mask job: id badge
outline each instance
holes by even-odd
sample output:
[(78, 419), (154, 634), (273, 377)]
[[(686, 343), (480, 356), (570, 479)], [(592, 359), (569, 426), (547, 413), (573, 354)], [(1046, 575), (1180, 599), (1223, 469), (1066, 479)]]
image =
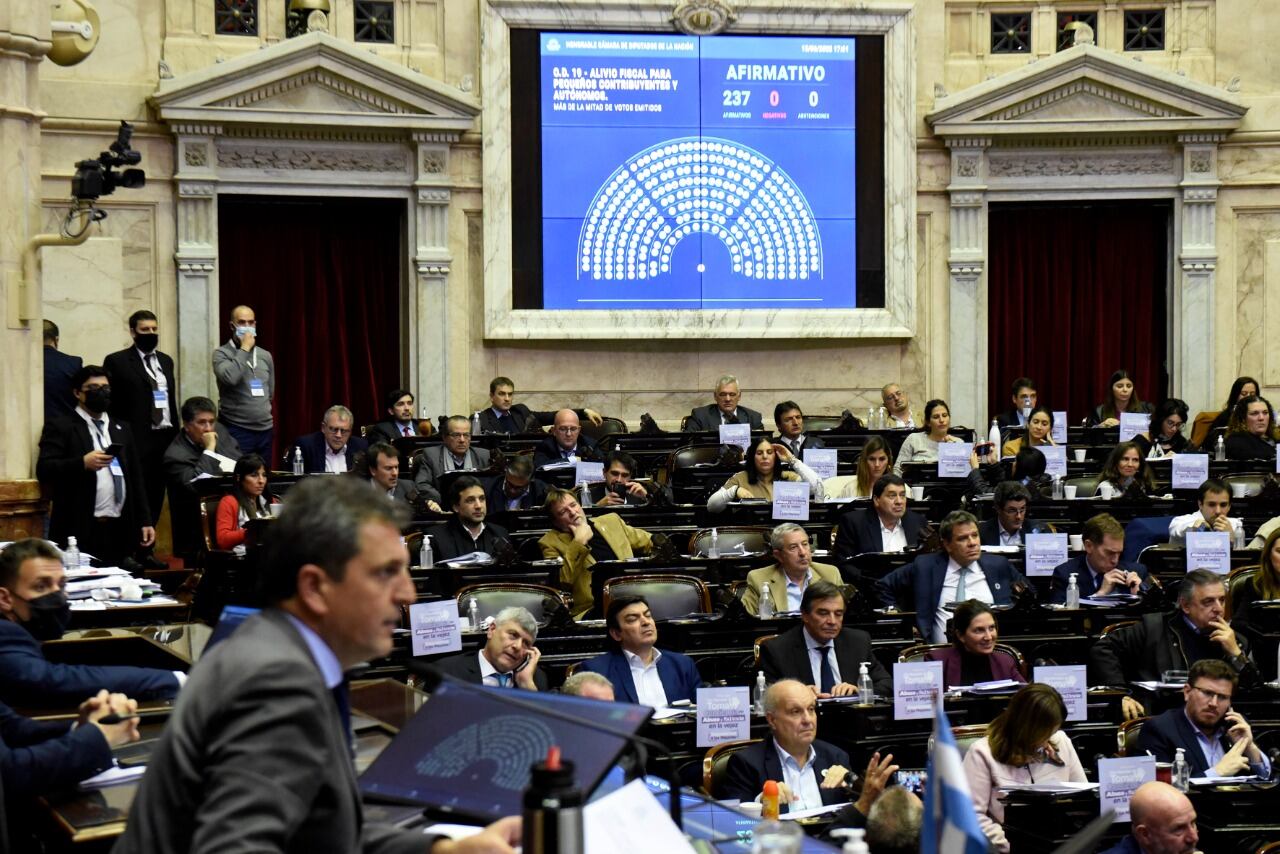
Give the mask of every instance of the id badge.
[(123, 476), (123, 472), (122, 467), (118, 458), (113, 458), (108, 467), (113, 476)]
[(249, 379), (249, 384), (251, 395), (255, 397), (261, 397), (265, 396), (265, 390), (262, 380), (255, 378)]
[(163, 389), (155, 389), (153, 393), (154, 408), (163, 410), (168, 408), (168, 402), (167, 391)]

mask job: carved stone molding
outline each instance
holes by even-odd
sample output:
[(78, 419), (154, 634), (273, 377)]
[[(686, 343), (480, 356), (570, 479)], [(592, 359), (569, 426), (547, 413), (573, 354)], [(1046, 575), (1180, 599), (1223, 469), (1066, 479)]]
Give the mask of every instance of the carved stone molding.
[(215, 267), (213, 260), (205, 261), (180, 261), (177, 266), (180, 273), (185, 274), (211, 274)]
[(1183, 260), (1181, 263), (1181, 269), (1185, 272), (1191, 274), (1210, 274), (1216, 270), (1216, 260), (1203, 260), (1195, 261)]
[(355, 172), (405, 172), (408, 164), (405, 153), (401, 151), (358, 149), (332, 149), (318, 150), (291, 146), (251, 147), (219, 145), (217, 149), (218, 167), (234, 169), (268, 169)]
[(333, 91), (380, 112), (391, 114), (406, 114), (410, 112), (404, 104), (380, 95), (362, 86), (358, 86), (333, 74), (327, 70), (318, 68), (223, 99), (211, 102), (211, 106), (224, 107), (247, 107), (289, 92), (314, 86)]
[(1209, 173), (1212, 169), (1212, 157), (1210, 153), (1206, 151), (1195, 151), (1189, 154), (1189, 170), (1194, 173)]
[(216, 184), (212, 182), (180, 182), (178, 188), (179, 196), (185, 198), (201, 198), (206, 197), (211, 198), (216, 195)]
[(980, 262), (968, 262), (956, 263), (954, 262), (949, 265), (949, 274), (953, 279), (964, 280), (974, 280), (980, 277), (984, 271), (984, 264)]
[(989, 157), (988, 172), (992, 177), (1013, 178), (1046, 178), (1094, 176), (1171, 175), (1177, 165), (1172, 157), (1144, 153), (1091, 155), (1035, 154), (1021, 154), (994, 152)]
[(204, 143), (195, 144), (189, 143), (184, 146), (184, 161), (187, 166), (196, 167), (206, 167), (208, 160), (208, 154), (207, 147)]
[(1211, 204), (1216, 202), (1217, 198), (1217, 189), (1213, 187), (1194, 187), (1184, 189), (1183, 194), (1183, 202), (1190, 203)]
[(419, 189), (417, 193), (417, 199), (419, 204), (428, 205), (447, 205), (451, 198), (451, 191), (447, 189)]
[(986, 121), (1008, 121), (1020, 118), (1056, 103), (1083, 95), (1103, 100), (1126, 107), (1136, 113), (1156, 117), (1175, 117), (1181, 114), (1145, 99), (1090, 80), (1080, 80), (1054, 89), (1044, 94), (991, 114)]
[(416, 263), (418, 277), (447, 277), (450, 271), (450, 267), (448, 263), (434, 261), (428, 262), (420, 261)]

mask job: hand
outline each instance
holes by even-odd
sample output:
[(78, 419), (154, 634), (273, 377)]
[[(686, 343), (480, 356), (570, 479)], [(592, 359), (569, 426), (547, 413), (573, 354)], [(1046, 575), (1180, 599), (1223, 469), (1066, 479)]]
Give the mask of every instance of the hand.
[(778, 458), (779, 459), (784, 462), (793, 462), (794, 457), (788, 449), (783, 445), (779, 443), (773, 443), (772, 446)]
[(217, 435), (216, 430), (212, 430), (202, 435), (201, 439), (204, 449), (207, 450), (212, 451), (216, 449), (217, 441)]
[(1116, 568), (1107, 572), (1103, 577), (1098, 590), (1098, 595), (1106, 595), (1112, 592), (1116, 587), (1127, 587), (1128, 583), (1125, 572), (1126, 571)]
[(1250, 764), (1244, 753), (1252, 746), (1252, 738), (1245, 738), (1235, 742), (1231, 748), (1213, 768), (1220, 776), (1236, 776), (1250, 769)]
[(1141, 576), (1137, 573), (1132, 571), (1128, 571), (1125, 576), (1125, 583), (1131, 594), (1137, 594), (1141, 591), (1142, 581)]
[(1224, 718), (1232, 724), (1226, 735), (1234, 742), (1238, 743), (1243, 740), (1248, 741), (1249, 745), (1245, 751), (1245, 756), (1252, 765), (1261, 762), (1261, 752), (1252, 739), (1252, 731), (1250, 726), (1241, 714), (1233, 710), (1226, 713)]
[(835, 765), (830, 767), (823, 772), (823, 777), (820, 783), (820, 788), (827, 789), (836, 788), (844, 784), (845, 778), (849, 772), (848, 769), (840, 765)]
[(1123, 717), (1126, 721), (1133, 720), (1146, 715), (1143, 705), (1131, 697), (1125, 696), (1121, 701)]
[(1213, 631), (1210, 635), (1210, 640), (1221, 645), (1228, 654), (1233, 657), (1241, 654), (1241, 649), (1234, 632), (1227, 623), (1221, 620), (1216, 620), (1209, 623)]
[(859, 798), (855, 803), (855, 808), (864, 816), (868, 815), (872, 805), (882, 792), (899, 769), (898, 765), (892, 764), (893, 755), (889, 754), (882, 760), (877, 752), (871, 756), (864, 774), (862, 790)]
[(1224, 515), (1215, 517), (1210, 526), (1211, 531), (1231, 533), (1232, 527), (1229, 518)]
[(971, 452), (969, 463), (970, 462), (971, 469), (978, 469), (980, 464), (980, 459), (976, 452), (977, 451)]
[(594, 503), (598, 506), (612, 506), (622, 504), (624, 503), (624, 499), (609, 490), (603, 496), (600, 500)]
[(1056, 750), (1052, 744), (1047, 741), (1043, 746), (1042, 750), (1047, 760), (1053, 763), (1059, 763), (1060, 761)]
[(254, 347), (256, 340), (256, 332), (250, 331), (245, 333), (240, 342), (240, 349), (246, 352), (250, 351)]
[(630, 481), (627, 485), (627, 492), (633, 497), (642, 499), (647, 497), (648, 493), (643, 484), (636, 481)]
[(840, 682), (833, 686), (829, 696), (836, 697), (846, 697), (855, 696), (859, 693), (857, 686), (846, 682)]
[(432, 512), (437, 513), (442, 513), (444, 512), (440, 506), (436, 501), (428, 499), (426, 503), (427, 508)]
[(536, 684), (534, 677), (542, 653), (537, 647), (533, 647), (530, 651), (528, 663), (524, 665), (515, 674), (515, 685), (523, 690), (537, 691)]
[(108, 744), (112, 747), (128, 744), (140, 740), (137, 718), (131, 718), (116, 724), (100, 724), (99, 720), (109, 714), (132, 715), (136, 713), (137, 707), (136, 701), (130, 699), (123, 694), (112, 694), (103, 689), (96, 696), (82, 703), (79, 709), (80, 721), (82, 725), (90, 725), (98, 727)]
[(478, 834), (458, 840), (441, 839), (432, 846), (430, 854), (513, 854), (515, 846), (521, 842), (522, 820), (519, 816), (511, 816), (499, 820), (491, 824)]
[(603, 423), (603, 417), (597, 412), (589, 408), (584, 408), (583, 412), (592, 425), (599, 426)]
[(150, 547), (154, 545), (156, 540), (156, 535), (155, 528), (151, 526), (142, 526), (141, 533), (140, 545), (144, 547)]
[(785, 783), (777, 782), (779, 798), (778, 799), (780, 805), (793, 803), (798, 798)]
[(1119, 420), (1115, 418), (1108, 418), (1098, 423), (1097, 427), (1106, 428), (1115, 427), (1119, 426)]
[(83, 457), (85, 469), (89, 471), (97, 471), (109, 465), (113, 459), (112, 456), (102, 451), (95, 450), (87, 453)]
[(594, 535), (593, 530), (584, 516), (572, 529), (572, 534), (575, 542), (581, 545), (587, 545), (592, 539)]

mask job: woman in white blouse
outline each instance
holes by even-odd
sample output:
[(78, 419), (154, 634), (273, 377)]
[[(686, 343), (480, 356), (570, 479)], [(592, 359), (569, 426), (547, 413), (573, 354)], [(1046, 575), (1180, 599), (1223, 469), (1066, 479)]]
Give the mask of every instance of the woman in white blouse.
[(998, 796), (1001, 788), (1017, 784), (1060, 782), (1086, 782), (1087, 778), (1070, 739), (1061, 729), (1067, 714), (1065, 703), (1055, 689), (1045, 684), (1033, 683), (1019, 690), (1006, 708), (988, 726), (986, 736), (971, 746), (964, 758), (963, 764), (980, 825), (995, 851), (1008, 852), (1010, 847), (1003, 830), (1004, 806)]

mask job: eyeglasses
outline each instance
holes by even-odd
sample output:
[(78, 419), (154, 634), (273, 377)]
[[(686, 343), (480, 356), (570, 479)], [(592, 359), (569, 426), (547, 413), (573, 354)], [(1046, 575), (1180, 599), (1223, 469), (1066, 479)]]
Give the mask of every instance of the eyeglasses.
[(1206, 700), (1216, 701), (1222, 703), (1230, 703), (1232, 698), (1231, 695), (1219, 693), (1205, 689), (1199, 686), (1190, 686), (1196, 691), (1203, 695)]
[(349, 427), (335, 427), (326, 425), (324, 428), (326, 432), (338, 436), (350, 434), (353, 430)]
[(555, 432), (563, 434), (572, 434), (580, 432), (580, 427), (567, 426), (554, 427)]
[(450, 438), (458, 439), (463, 438), (470, 438), (471, 434), (468, 430), (468, 432), (450, 432), (446, 434)]

